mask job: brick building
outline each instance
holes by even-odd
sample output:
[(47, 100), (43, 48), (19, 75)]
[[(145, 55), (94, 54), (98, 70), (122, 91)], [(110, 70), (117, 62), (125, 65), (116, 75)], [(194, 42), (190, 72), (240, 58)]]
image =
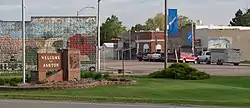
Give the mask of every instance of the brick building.
[[(156, 52), (156, 46), (157, 46), (162, 50), (160, 51), (164, 51), (164, 32), (162, 31), (157, 32), (153, 31), (138, 31), (140, 32), (126, 33), (119, 36), (123, 38), (115, 45), (116, 50), (116, 54), (118, 59), (121, 58), (122, 53), (122, 49), (124, 46), (124, 51), (125, 59), (129, 59), (130, 54), (130, 50), (131, 52), (132, 59), (136, 59), (136, 54), (140, 52)], [(191, 24), (186, 26), (179, 29), (179, 33), (175, 35), (169, 35), (168, 47), (169, 51), (173, 51), (173, 49), (182, 47), (183, 46), (188, 46), (188, 32), (192, 32), (192, 28)], [(155, 41), (156, 39), (157, 37), (157, 41)], [(124, 41), (124, 45), (123, 43)]]
[[(204, 50), (211, 48), (237, 48), (241, 50), (241, 61), (250, 60), (250, 51), (248, 47), (249, 45), (250, 47), (250, 27), (243, 27), (221, 26), (214, 26), (210, 25), (208, 26), (202, 25), (198, 25), (200, 26), (194, 26), (194, 28), (195, 52), (198, 53)], [(116, 52), (115, 52), (118, 57), (115, 58), (121, 58), (121, 49), (124, 45), (125, 50), (124, 51), (125, 59), (129, 59), (130, 53), (131, 52), (132, 59), (136, 59), (136, 53), (141, 52), (149, 51), (150, 52), (155, 52), (156, 50), (156, 42), (155, 35), (157, 38), (157, 44), (161, 47), (161, 51), (164, 51), (164, 32), (160, 31), (161, 32), (149, 31), (139, 31), (141, 32), (130, 33), (132, 34), (126, 33), (120, 36), (124, 39), (118, 42), (115, 47), (116, 48)], [(179, 33), (174, 36), (169, 35), (168, 48), (171, 51), (176, 48), (178, 49), (182, 46), (187, 46), (186, 51), (191, 51), (191, 45), (188, 44), (188, 32), (189, 32), (193, 31), (192, 30), (191, 24), (179, 29)], [(122, 44), (123, 42), (124, 41), (124, 44)]]

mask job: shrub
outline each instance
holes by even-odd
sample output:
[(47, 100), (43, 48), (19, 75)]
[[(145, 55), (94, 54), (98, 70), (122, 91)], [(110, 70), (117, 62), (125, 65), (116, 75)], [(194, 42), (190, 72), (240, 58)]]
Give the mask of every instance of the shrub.
[(23, 78), (14, 78), (10, 79), (10, 82), (21, 83), (22, 79)]
[(99, 73), (94, 73), (93, 75), (93, 79), (98, 80), (102, 78), (103, 77), (101, 73), (97, 72)]
[(210, 75), (204, 72), (202, 72), (194, 68), (189, 66), (190, 65), (179, 63), (175, 63), (170, 66), (165, 70), (155, 72), (148, 75), (149, 77), (154, 78), (168, 78), (173, 79), (190, 80), (201, 80), (210, 78)]
[(149, 74), (149, 77), (154, 78), (165, 78), (165, 71), (163, 70), (161, 71), (157, 71)]
[(104, 79), (107, 79), (111, 76), (107, 73), (105, 73), (103, 76)]
[(22, 72), (2, 72), (4, 73), (0, 73), (0, 76), (22, 76)]
[(26, 82), (30, 82), (31, 80), (31, 74), (26, 74), (25, 78), (26, 80)]
[(10, 81), (10, 86), (17, 86), (18, 84), (14, 81)]
[(82, 71), (81, 74), (81, 78), (93, 78), (94, 74), (93, 72)]
[(5, 85), (5, 80), (4, 79), (0, 79), (0, 85)]

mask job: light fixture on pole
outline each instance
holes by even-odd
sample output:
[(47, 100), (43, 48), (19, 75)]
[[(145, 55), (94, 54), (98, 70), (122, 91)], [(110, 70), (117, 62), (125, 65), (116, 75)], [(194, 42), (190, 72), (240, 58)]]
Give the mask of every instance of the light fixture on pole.
[(25, 57), (25, 45), (26, 47), (25, 42), (25, 0), (22, 0), (22, 40), (23, 52), (23, 56), (22, 54), (23, 58), (22, 56), (23, 60), (23, 64), (22, 62), (23, 67), (22, 72), (23, 70), (23, 83), (25, 84), (26, 83), (25, 79), (27, 78), (25, 78), (26, 72), (25, 74), (26, 69), (25, 71), (26, 67), (25, 60), (26, 62)]
[(97, 41), (98, 45), (97, 43), (98, 47), (98, 53), (97, 58), (98, 56), (97, 63), (97, 71), (100, 71), (101, 65), (100, 57), (101, 55), (101, 50), (100, 46), (101, 48), (100, 43), (101, 42), (100, 39), (101, 41), (100, 34), (100, 4), (101, 0), (98, 0), (98, 5), (97, 9), (98, 7), (97, 12), (98, 16), (97, 14), (98, 19), (97, 28), (98, 29), (97, 34)]
[(82, 8), (81, 10), (77, 11), (77, 16), (81, 15), (80, 14), (80, 12), (85, 11), (87, 9), (95, 9), (95, 7), (89, 6)]
[(168, 66), (167, 65), (168, 60), (167, 62), (168, 58), (168, 21), (167, 14), (168, 16), (167, 12), (168, 14), (167, 5), (167, 0), (165, 0), (165, 20), (164, 24), (165, 22), (164, 26), (165, 24), (164, 31), (164, 53), (165, 57), (163, 58), (165, 58), (164, 63), (164, 69), (167, 69)]

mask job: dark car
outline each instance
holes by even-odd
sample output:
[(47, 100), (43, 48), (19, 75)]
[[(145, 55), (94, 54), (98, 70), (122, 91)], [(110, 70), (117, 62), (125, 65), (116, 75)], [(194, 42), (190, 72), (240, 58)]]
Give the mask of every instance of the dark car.
[(137, 59), (140, 61), (147, 61), (146, 57), (147, 59), (147, 54), (150, 54), (147, 52), (145, 53), (138, 53), (137, 55)]

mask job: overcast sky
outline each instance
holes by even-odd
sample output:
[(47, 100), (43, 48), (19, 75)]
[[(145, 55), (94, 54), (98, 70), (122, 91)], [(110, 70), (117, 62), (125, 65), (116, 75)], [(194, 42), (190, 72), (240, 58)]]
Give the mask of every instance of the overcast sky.
[[(244, 9), (250, 6), (250, 0), (168, 0), (168, 8), (178, 8), (179, 14), (187, 16), (194, 20), (202, 20), (204, 24), (227, 25), (231, 19), (234, 15), (234, 14), (239, 8)], [(113, 14), (118, 16), (121, 21), (123, 21), (124, 25), (128, 27), (137, 23), (144, 23), (147, 18), (152, 17), (158, 12), (163, 12), (164, 4), (164, 0), (102, 0), (101, 5), (101, 20), (103, 21), (109, 16)], [(49, 15), (58, 16), (62, 15), (65, 16), (72, 15), (76, 15), (76, 11), (84, 7), (89, 6), (97, 6), (97, 0), (26, 0), (27, 11), (26, 15), (27, 17), (34, 16), (38, 16)], [(0, 0), (0, 20), (21, 20), (21, 0)], [(88, 9), (80, 14), (82, 15), (96, 15), (96, 10), (92, 9)]]

